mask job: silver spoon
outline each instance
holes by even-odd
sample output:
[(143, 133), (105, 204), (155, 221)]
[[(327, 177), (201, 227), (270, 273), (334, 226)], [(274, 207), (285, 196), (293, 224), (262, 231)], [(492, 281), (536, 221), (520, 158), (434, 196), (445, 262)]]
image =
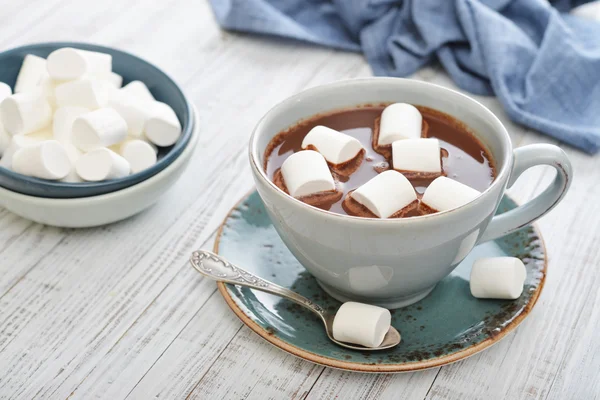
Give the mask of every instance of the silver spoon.
[(279, 296), (294, 302), (308, 309), (318, 315), (324, 324), (327, 335), (331, 341), (341, 346), (356, 350), (370, 351), (387, 349), (395, 346), (399, 344), (401, 340), (400, 333), (391, 325), (389, 329), (380, 345), (375, 348), (366, 347), (342, 342), (334, 339), (332, 332), (333, 322), (335, 315), (325, 311), (322, 307), (308, 299), (290, 290), (263, 279), (239, 267), (232, 264), (218, 255), (208, 251), (200, 250), (194, 252), (190, 260), (193, 267), (200, 273), (205, 276), (215, 280), (235, 285), (244, 286)]

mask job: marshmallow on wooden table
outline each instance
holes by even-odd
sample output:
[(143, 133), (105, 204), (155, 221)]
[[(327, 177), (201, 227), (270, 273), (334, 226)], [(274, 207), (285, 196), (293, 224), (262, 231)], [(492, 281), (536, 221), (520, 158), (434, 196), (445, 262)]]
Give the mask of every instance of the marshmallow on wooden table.
[(410, 104), (402, 103), (396, 103), (386, 107), (381, 115), (377, 145), (382, 146), (391, 144), (398, 140), (416, 138), (421, 138), (422, 122), (422, 116), (418, 109)]
[(7, 97), (11, 95), (12, 95), (12, 91), (11, 87), (7, 84), (3, 82), (0, 82), (0, 103)]
[(302, 142), (302, 149), (306, 149), (310, 146), (314, 147), (318, 152), (322, 154), (329, 163), (336, 165), (349, 161), (356, 157), (363, 148), (359, 140), (333, 129), (320, 125), (312, 128), (304, 138)]
[(50, 124), (52, 116), (52, 111), (50, 106), (40, 90), (24, 93), (18, 93), (7, 97), (0, 104), (0, 117), (7, 132), (13, 135), (26, 134), (42, 129)]
[(417, 201), (417, 196), (413, 186), (405, 176), (398, 172), (393, 170), (388, 170), (379, 174), (355, 190), (349, 195), (356, 201), (364, 206), (379, 218), (387, 218), (400, 211), (406, 207)]
[(419, 138), (417, 139), (406, 139), (393, 142), (392, 147), (392, 163), (394, 169), (403, 173), (413, 175), (416, 177), (420, 176), (425, 177), (434, 177), (442, 174), (441, 157), (441, 151), (438, 139), (430, 138)]
[(59, 107), (54, 113), (53, 122), (53, 135), (55, 139), (64, 144), (72, 142), (72, 136), (71, 138), (73, 124), (76, 118), (91, 111), (88, 108), (72, 106)]
[(526, 277), (526, 269), (523, 263), (520, 259), (512, 257), (497, 257), (495, 258), (485, 258), (477, 259), (473, 264), (470, 279), (470, 289), (473, 296), (478, 298), (499, 299), (517, 299), (522, 293), (524, 284)]
[(85, 152), (93, 150), (98, 148), (105, 147), (121, 142), (127, 137), (127, 125), (124, 119), (112, 108), (102, 108), (81, 115), (76, 118), (72, 125), (72, 129), (71, 140), (79, 149)]
[(335, 191), (335, 183), (328, 167), (325, 159), (320, 153), (310, 150), (303, 150), (290, 155), (283, 163), (281, 167), (281, 171), (287, 190), (292, 197), (298, 198), (322, 192)]
[(120, 90), (123, 93), (143, 101), (151, 102), (156, 100), (155, 99), (148, 88), (143, 82), (137, 80), (129, 83)]
[(481, 193), (473, 188), (447, 177), (442, 176), (435, 179), (426, 189), (421, 200), (421, 204), (436, 212), (450, 210), (464, 205), (478, 197)]
[(148, 142), (137, 139), (135, 140), (126, 140), (120, 147), (120, 154), (130, 163), (131, 173), (136, 173), (148, 168), (155, 164), (157, 160), (157, 155), (153, 147)]
[(152, 102), (150, 108), (150, 113), (144, 127), (145, 135), (151, 142), (160, 147), (172, 146), (179, 138), (181, 136), (182, 130), (180, 122), (172, 108), (167, 104), (160, 102)]
[(31, 54), (25, 56), (18, 75), (14, 89), (14, 93), (19, 93), (31, 91), (40, 85), (43, 79), (48, 76), (45, 59)]
[(75, 168), (78, 175), (83, 179), (87, 181), (100, 181), (119, 178), (129, 175), (130, 171), (130, 166), (126, 159), (113, 151), (106, 148), (98, 148), (87, 153), (78, 158), (75, 164)]
[(54, 90), (57, 107), (72, 106), (85, 107), (91, 109), (95, 109), (103, 107), (107, 105), (109, 99), (110, 89), (110, 84), (105, 81), (88, 79), (82, 79), (63, 83), (57, 86)]
[(5, 149), (0, 160), (0, 166), (8, 169), (12, 169), (12, 160), (15, 153), (22, 148), (34, 145), (43, 141), (52, 140), (52, 133), (48, 130), (42, 130), (26, 135), (17, 135), (11, 136), (9, 145)]
[(15, 172), (26, 175), (44, 179), (57, 180), (65, 177), (71, 169), (71, 163), (65, 149), (58, 141), (52, 140), (48, 140), (37, 143), (31, 146), (27, 146), (20, 149), (13, 155), (12, 164), (12, 168)]
[(53, 79), (60, 80), (72, 80), (80, 78), (87, 74), (104, 73), (112, 72), (112, 56), (108, 54), (104, 53), (83, 50), (66, 47), (58, 49), (49, 54), (46, 64), (48, 73)]
[(391, 325), (391, 315), (388, 309), (361, 303), (353, 302), (346, 302), (340, 307), (335, 316), (332, 328), (334, 338), (339, 341), (356, 344), (371, 348), (378, 347), (382, 342)]

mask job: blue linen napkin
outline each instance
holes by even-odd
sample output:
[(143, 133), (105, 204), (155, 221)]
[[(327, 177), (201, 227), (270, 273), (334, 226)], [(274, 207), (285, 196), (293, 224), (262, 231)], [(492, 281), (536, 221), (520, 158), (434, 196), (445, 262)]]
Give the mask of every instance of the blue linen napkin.
[[(590, 153), (600, 151), (600, 23), (560, 13), (545, 0), (210, 0), (219, 25), (227, 29), (280, 36), (345, 50), (363, 52), (376, 75), (406, 76), (437, 59), (460, 88), (481, 95), (496, 95), (512, 119)], [(584, 1), (559, 0), (554, 5), (563, 12)]]

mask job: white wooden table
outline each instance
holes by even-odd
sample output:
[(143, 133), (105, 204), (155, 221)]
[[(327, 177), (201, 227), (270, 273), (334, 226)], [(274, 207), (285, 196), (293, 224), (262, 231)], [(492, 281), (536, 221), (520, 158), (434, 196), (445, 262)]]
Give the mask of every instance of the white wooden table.
[[(600, 229), (600, 159), (564, 146), (575, 168), (575, 179), (565, 201), (539, 223), (549, 250), (549, 273), (545, 289), (533, 313), (517, 330), (494, 347), (456, 364), (422, 372), (393, 375), (372, 375), (343, 372), (311, 364), (276, 349), (241, 324), (224, 303), (213, 282), (202, 278), (187, 264), (191, 250), (212, 247), (215, 231), (228, 211), (253, 186), (245, 148), (254, 124), (272, 105), (301, 90), (335, 80), (370, 75), (370, 70), (362, 56), (299, 44), (223, 32), (217, 26), (206, 0), (125, 1), (37, 0), (25, 1), (0, 1), (0, 50), (37, 41), (62, 40), (87, 41), (122, 48), (159, 65), (181, 85), (200, 110), (201, 138), (192, 164), (179, 182), (155, 207), (127, 221), (96, 229), (71, 230), (40, 226), (0, 209), (0, 398), (103, 399), (177, 399), (182, 398), (325, 399), (591, 399), (600, 397), (600, 292)], [(554, 173), (540, 166), (526, 173), (511, 192), (520, 201), (533, 197), (550, 181)], [(494, 98), (479, 98), (506, 123), (515, 145), (555, 141), (510, 122)], [(446, 74), (437, 68), (426, 68), (414, 77), (454, 87)]]

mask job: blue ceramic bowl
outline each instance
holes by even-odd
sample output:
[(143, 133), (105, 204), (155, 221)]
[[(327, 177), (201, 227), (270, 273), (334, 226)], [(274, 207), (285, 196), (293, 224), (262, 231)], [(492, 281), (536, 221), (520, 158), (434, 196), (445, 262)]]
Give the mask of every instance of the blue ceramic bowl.
[(113, 58), (113, 71), (122, 76), (124, 85), (133, 80), (140, 80), (146, 84), (156, 99), (171, 106), (175, 112), (182, 126), (182, 135), (174, 145), (167, 148), (161, 148), (158, 155), (158, 162), (153, 166), (141, 172), (122, 178), (100, 182), (67, 183), (45, 180), (22, 175), (4, 168), (0, 167), (0, 186), (12, 191), (38, 197), (53, 198), (76, 198), (93, 196), (113, 192), (136, 184), (158, 173), (174, 161), (182, 152), (189, 142), (193, 129), (194, 121), (192, 107), (177, 84), (170, 77), (153, 65), (133, 55), (111, 48), (89, 44), (69, 42), (52, 42), (23, 46), (0, 53), (0, 81), (14, 87), (15, 82), (23, 60), (27, 54), (33, 54), (45, 58), (54, 50), (64, 47), (71, 47), (111, 54)]

